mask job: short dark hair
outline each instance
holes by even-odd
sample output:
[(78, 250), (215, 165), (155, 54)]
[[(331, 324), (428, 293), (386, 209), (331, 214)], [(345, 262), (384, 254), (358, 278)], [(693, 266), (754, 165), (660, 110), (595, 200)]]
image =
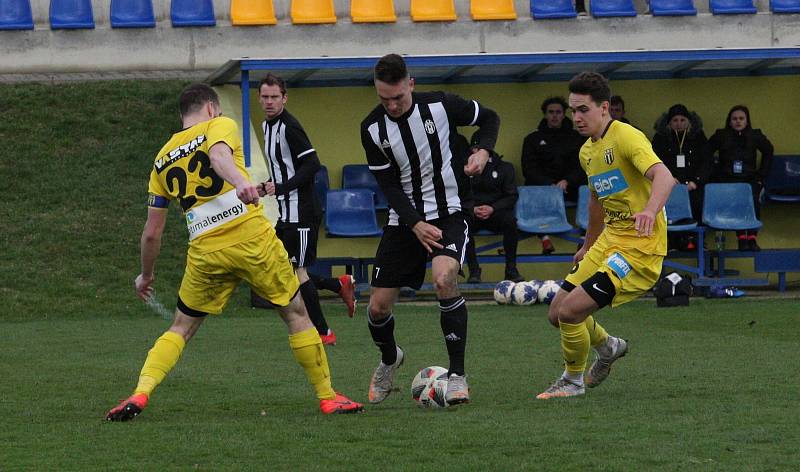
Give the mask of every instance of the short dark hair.
[(612, 95), (609, 99), (609, 104), (612, 105), (619, 105), (624, 111), (625, 107), (625, 103), (622, 97), (618, 95)]
[(274, 86), (278, 86), (280, 90), (282, 95), (286, 95), (286, 88), (284, 79), (276, 75), (271, 73), (267, 73), (265, 77), (260, 81), (258, 88), (259, 92), (263, 85)]
[(200, 83), (195, 83), (189, 85), (182, 90), (179, 101), (180, 114), (183, 116), (196, 112), (208, 102), (212, 102), (214, 105), (219, 106), (219, 99), (218, 95), (213, 88), (206, 84)]
[(400, 55), (392, 53), (384, 56), (379, 59), (374, 68), (374, 80), (394, 85), (409, 77), (409, 72), (404, 60)]
[(611, 91), (607, 79), (601, 74), (594, 72), (581, 72), (572, 78), (569, 83), (569, 91), (573, 93), (591, 96), (592, 100), (599, 105), (604, 101), (609, 101), (611, 95)]
[(541, 106), (541, 110), (544, 115), (549, 105), (556, 104), (560, 105), (562, 107), (562, 111), (566, 111), (568, 107), (566, 100), (562, 97), (558, 96), (554, 96), (546, 99), (542, 102)]

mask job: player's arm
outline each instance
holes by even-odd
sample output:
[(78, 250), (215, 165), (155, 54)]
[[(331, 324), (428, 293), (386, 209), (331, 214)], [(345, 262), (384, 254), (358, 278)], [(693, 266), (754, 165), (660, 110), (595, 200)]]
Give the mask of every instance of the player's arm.
[(489, 158), (489, 153), (494, 150), (499, 131), (500, 119), (496, 112), (486, 107), (481, 106), (476, 100), (466, 100), (456, 95), (450, 94), (445, 94), (444, 104), (449, 116), (457, 126), (477, 126), (478, 130), (473, 135), (472, 139), (474, 143), (473, 147), (478, 149), (468, 157), (464, 170), (466, 175), (472, 176), (481, 174)]
[(299, 163), (295, 170), (295, 175), (282, 184), (275, 184), (275, 194), (287, 194), (293, 190), (312, 183), (316, 173), (321, 167), (320, 161), (316, 152), (303, 129), (295, 126), (286, 126), (286, 137), (292, 155), (297, 156)]
[(162, 234), (165, 227), (168, 212), (166, 206), (169, 202), (162, 197), (157, 197), (151, 196), (151, 201), (156, 199), (160, 202), (164, 202), (162, 206), (149, 206), (147, 218), (141, 237), (140, 244), (140, 251), (141, 271), (135, 281), (135, 289), (138, 297), (145, 301), (149, 299), (152, 293), (152, 283), (154, 280), (154, 273), (155, 263), (160, 252)]
[(634, 214), (635, 228), (639, 236), (651, 236), (656, 216), (664, 207), (675, 184), (675, 180), (673, 176), (666, 166), (662, 163), (653, 164), (643, 175), (648, 179), (652, 181), (651, 194), (645, 207), (641, 212)]
[(438, 242), (442, 236), (441, 231), (436, 227), (425, 222), (423, 218), (411, 204), (400, 184), (399, 178), (386, 155), (382, 152), (373, 139), (368, 129), (362, 125), (361, 133), (362, 145), (365, 151), (369, 168), (386, 198), (390, 207), (398, 214), (400, 223), (411, 227), (418, 239), (428, 252), (432, 252), (432, 247), (441, 248), (442, 246)]
[(236, 188), (238, 198), (245, 204), (257, 204), (259, 196), (257, 186), (252, 184), (246, 176), (241, 173), (234, 162), (232, 149), (225, 141), (219, 141), (211, 146), (209, 150), (209, 156), (213, 170), (221, 177)]

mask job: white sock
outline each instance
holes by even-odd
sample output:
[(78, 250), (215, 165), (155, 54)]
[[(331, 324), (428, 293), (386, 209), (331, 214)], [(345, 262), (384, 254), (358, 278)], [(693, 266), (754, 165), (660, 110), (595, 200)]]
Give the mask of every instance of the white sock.
[(562, 379), (563, 378), (578, 386), (584, 386), (583, 373), (571, 373), (565, 370), (562, 375)]

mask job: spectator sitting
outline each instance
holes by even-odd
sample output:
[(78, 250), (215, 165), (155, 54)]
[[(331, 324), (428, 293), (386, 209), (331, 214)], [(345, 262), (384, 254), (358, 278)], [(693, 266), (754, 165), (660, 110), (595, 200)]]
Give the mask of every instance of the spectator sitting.
[[(743, 105), (735, 105), (729, 112), (726, 121), (725, 128), (717, 130), (709, 140), (709, 155), (719, 154), (714, 161), (710, 181), (727, 183), (732, 182), (748, 183), (751, 187), (756, 216), (760, 219), (760, 193), (773, 156), (773, 146), (760, 129), (752, 129), (749, 109)], [(759, 231), (737, 231), (738, 247), (739, 251), (760, 251), (756, 238)], [(761, 161), (759, 166), (757, 159), (757, 151), (761, 151)]]
[(625, 103), (622, 97), (618, 95), (612, 95), (609, 100), (609, 114), (613, 119), (627, 124), (631, 124), (629, 120), (625, 116)]
[(517, 222), (515, 214), (515, 206), (518, 196), (515, 180), (515, 171), (513, 165), (504, 161), (496, 152), (490, 152), (490, 158), (481, 174), (471, 178), (471, 182), (474, 205), (470, 227), (471, 234), (467, 245), (466, 256), (469, 269), (468, 283), (481, 283), (481, 269), (478, 262), (473, 235), (481, 229), (485, 229), (503, 234), (503, 244), (505, 259), (505, 279), (517, 282), (525, 280), (520, 274), (516, 266), (516, 259), (518, 240)]
[[(693, 219), (698, 222), (702, 220), (703, 185), (707, 182), (712, 163), (707, 147), (708, 141), (705, 135), (700, 117), (696, 113), (690, 112), (683, 104), (676, 104), (669, 108), (668, 112), (660, 117), (655, 124), (656, 134), (651, 142), (654, 151), (671, 172), (677, 183), (687, 185), (689, 193)], [(669, 234), (669, 248), (684, 250), (694, 250), (697, 243), (692, 235), (677, 235)]]
[[(580, 148), (586, 140), (573, 127), (572, 121), (565, 117), (566, 101), (561, 97), (550, 97), (542, 102), (541, 109), (544, 117), (540, 122), (537, 130), (528, 135), (524, 140), (521, 159), (522, 169), (526, 185), (557, 185), (565, 194), (565, 201), (577, 202), (579, 185), (586, 183), (587, 177), (580, 165), (578, 156)], [(542, 239), (543, 254), (553, 253), (555, 248), (546, 234)]]

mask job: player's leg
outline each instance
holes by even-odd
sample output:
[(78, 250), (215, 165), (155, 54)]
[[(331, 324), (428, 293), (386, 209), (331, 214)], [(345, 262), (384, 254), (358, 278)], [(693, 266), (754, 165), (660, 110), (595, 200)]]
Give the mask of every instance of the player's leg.
[(482, 271), (478, 261), (475, 244), (474, 234), (483, 229), (482, 225), (483, 221), (473, 217), (470, 222), (470, 230), (471, 232), (469, 240), (466, 247), (466, 260), (469, 271), (469, 276), (467, 280), (468, 283), (480, 283)]
[(355, 280), (353, 276), (349, 274), (344, 274), (338, 277), (323, 277), (308, 271), (308, 276), (317, 288), (330, 291), (338, 294), (347, 307), (348, 311), (348, 316), (352, 318), (355, 312), (357, 301), (355, 297)]
[(300, 291), (300, 285), (283, 245), (270, 229), (262, 238), (255, 238), (253, 245), (247, 248), (252, 254), (245, 278), (257, 293), (276, 306), (278, 312), (287, 326), (289, 337), (289, 344), (297, 361), (302, 367), (320, 402), (320, 407), (323, 413), (345, 413), (361, 411), (364, 407), (335, 392), (332, 387), (327, 357), (320, 338), (316, 329), (308, 316)]
[(469, 402), (469, 389), (466, 381), (465, 366), (465, 354), (467, 338), (468, 313), (465, 299), (460, 294), (457, 283), (457, 275), (464, 261), (464, 255), (469, 236), (468, 224), (462, 215), (455, 214), (436, 222), (442, 231), (442, 248), (433, 251), (431, 272), (440, 310), (440, 325), (449, 356), (448, 385), (445, 400), (451, 405)]
[(394, 389), (394, 375), (404, 361), (405, 353), (397, 344), (394, 334), (395, 321), (393, 311), (400, 287), (406, 286), (419, 289), (424, 279), (427, 255), (411, 230), (406, 227), (386, 226), (376, 253), (376, 261), (372, 272), (370, 300), (367, 309), (369, 331), (374, 343), (381, 352), (381, 358), (370, 380), (369, 397), (370, 403), (381, 403)]
[(318, 292), (315, 284), (309, 277), (305, 267), (297, 267), (296, 270), (300, 285), (300, 292), (311, 320), (318, 333), (324, 345), (336, 345), (336, 335), (329, 327), (325, 318), (320, 304)]

